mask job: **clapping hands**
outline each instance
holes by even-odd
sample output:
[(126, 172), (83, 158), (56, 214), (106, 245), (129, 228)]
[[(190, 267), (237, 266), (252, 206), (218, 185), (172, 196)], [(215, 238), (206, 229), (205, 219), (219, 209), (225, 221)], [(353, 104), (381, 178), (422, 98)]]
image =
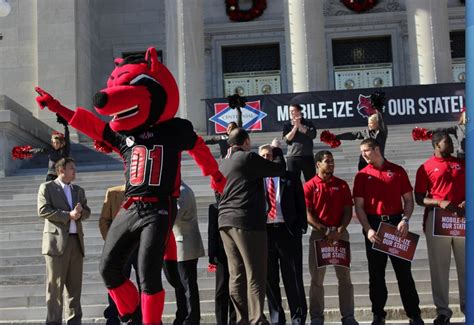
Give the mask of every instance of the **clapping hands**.
[(69, 212), (70, 218), (70, 219), (75, 220), (77, 220), (81, 218), (82, 211), (83, 209), (81, 204), (79, 203), (77, 203), (73, 210)]

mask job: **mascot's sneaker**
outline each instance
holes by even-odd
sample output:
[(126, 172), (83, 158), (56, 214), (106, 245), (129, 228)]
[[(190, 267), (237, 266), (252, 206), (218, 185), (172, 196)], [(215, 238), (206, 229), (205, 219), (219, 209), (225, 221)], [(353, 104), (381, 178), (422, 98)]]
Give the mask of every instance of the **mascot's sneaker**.
[(139, 305), (134, 312), (130, 314), (126, 314), (126, 315), (120, 317), (120, 319), (122, 323), (126, 323), (132, 325), (141, 325), (142, 323), (142, 317), (141, 308)]

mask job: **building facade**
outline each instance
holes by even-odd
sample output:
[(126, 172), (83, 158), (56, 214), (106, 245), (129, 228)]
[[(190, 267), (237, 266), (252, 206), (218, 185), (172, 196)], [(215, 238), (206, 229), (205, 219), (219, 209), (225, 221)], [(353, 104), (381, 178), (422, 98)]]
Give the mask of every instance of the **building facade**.
[[(244, 96), (264, 94), (443, 83), (464, 81), (464, 50), (465, 6), (462, 0), (371, 0), (376, 5), (368, 11), (359, 13), (349, 8), (341, 0), (267, 0), (262, 15), (247, 22), (232, 22), (227, 14), (225, 0), (8, 0), (12, 11), (0, 20), (0, 94), (6, 95), (31, 111), (33, 115), (51, 126), (56, 127), (54, 115), (39, 110), (34, 101), (34, 86), (38, 85), (49, 91), (70, 108), (81, 106), (92, 109), (91, 98), (96, 91), (104, 87), (108, 76), (113, 68), (113, 58), (143, 52), (152, 45), (159, 50), (163, 61), (172, 71), (178, 82), (181, 94), (180, 116), (192, 120), (198, 131), (206, 132), (205, 98), (224, 97), (236, 93)], [(254, 3), (250, 0), (236, 1), (242, 10), (250, 9)]]

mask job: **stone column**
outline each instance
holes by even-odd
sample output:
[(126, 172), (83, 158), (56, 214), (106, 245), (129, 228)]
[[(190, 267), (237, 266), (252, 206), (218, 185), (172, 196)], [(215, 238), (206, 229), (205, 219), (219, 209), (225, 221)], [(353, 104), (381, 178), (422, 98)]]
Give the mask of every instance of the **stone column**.
[(206, 120), (205, 103), (200, 100), (206, 98), (205, 87), (205, 75), (204, 71), (205, 67), (204, 54), (204, 28), (202, 11), (203, 7), (203, 0), (166, 0), (165, 4), (166, 22), (166, 44), (165, 63), (177, 80), (180, 92), (180, 103), (179, 116), (191, 120), (196, 130), (200, 132), (206, 132)]
[(289, 79), (289, 92), (302, 92), (328, 89), (328, 69), (324, 25), (323, 0), (285, 0), (285, 19), (286, 45), (288, 62), (287, 66)]
[[(37, 11), (37, 85), (49, 92), (65, 106), (74, 110), (78, 104), (78, 53), (83, 50), (78, 48), (76, 24), (77, 8), (75, 0), (45, 0), (41, 1), (36, 1)], [(35, 107), (36, 111), (34, 113), (38, 118), (53, 128), (63, 132), (63, 126), (57, 123), (55, 114), (46, 110), (41, 110)], [(77, 130), (70, 128), (72, 138), (77, 140)]]
[(406, 2), (407, 18), (409, 38), (411, 82), (413, 84), (428, 84), (452, 82), (452, 74), (451, 69), (452, 65), (449, 30), (447, 0), (440, 0), (436, 1), (428, 0), (411, 0)]

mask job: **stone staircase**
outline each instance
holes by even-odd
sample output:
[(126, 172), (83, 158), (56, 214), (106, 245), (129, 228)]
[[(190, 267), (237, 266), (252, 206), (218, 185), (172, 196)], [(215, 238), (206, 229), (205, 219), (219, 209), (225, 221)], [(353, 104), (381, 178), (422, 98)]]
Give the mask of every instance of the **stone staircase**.
[[(45, 321), (45, 262), (40, 250), (43, 222), (36, 214), (36, 199), (38, 186), (45, 179), (46, 163), (36, 157), (14, 176), (0, 179), (0, 323), (31, 323)], [(99, 215), (106, 188), (123, 183), (122, 164), (116, 156), (107, 156), (97, 153), (88, 144), (73, 144), (73, 156), (77, 159), (78, 171), (77, 183), (85, 189), (89, 205), (93, 212), (90, 219), (84, 223), (86, 250), (84, 266), (82, 303), (85, 323), (103, 321), (102, 313), (106, 305), (106, 292), (98, 272), (98, 266), (103, 243), (98, 227)], [(417, 167), (433, 153), (430, 142), (414, 142), (411, 138), (411, 130), (415, 125), (390, 125), (386, 152), (387, 159), (406, 167), (413, 185)], [(368, 272), (363, 238), (360, 225), (354, 217), (350, 226), (352, 258), (352, 278), (355, 289), (356, 316), (358, 320), (371, 321), (370, 301), (368, 295)], [(429, 319), (435, 316), (431, 293), (430, 280), (425, 237), (422, 233), (422, 209), (416, 207), (410, 226), (410, 230), (421, 235), (413, 266), (413, 274), (420, 297), (424, 318)], [(183, 154), (182, 171), (183, 180), (195, 191), (198, 206), (199, 224), (205, 247), (207, 247), (207, 206), (215, 200), (209, 185), (209, 179), (202, 177), (200, 171), (187, 154)], [(201, 302), (202, 322), (214, 323), (214, 275), (207, 272), (207, 256), (199, 259), (198, 272)], [(356, 172), (359, 152), (357, 141), (343, 141), (342, 146), (332, 150), (336, 161), (336, 175), (346, 180), (351, 185)], [(399, 296), (396, 278), (389, 262), (386, 275), (389, 298), (387, 303), (388, 319), (406, 320)], [(338, 307), (337, 280), (333, 268), (329, 268), (326, 276), (325, 299), (327, 313), (326, 320), (339, 322), (340, 317)], [(458, 306), (459, 300), (455, 267), (451, 264), (450, 299), (456, 317), (462, 317)], [(167, 293), (164, 321), (172, 321), (175, 310), (173, 289), (164, 280)], [(253, 149), (279, 135), (279, 133), (251, 134)], [(304, 277), (307, 295), (310, 278), (307, 262), (309, 233), (303, 237), (304, 251)], [(444, 122), (420, 125), (429, 128), (453, 124)], [(315, 144), (315, 151), (329, 148), (317, 140)], [(334, 133), (347, 132), (351, 129), (332, 129)], [(215, 145), (211, 150), (218, 157), (218, 149)]]

